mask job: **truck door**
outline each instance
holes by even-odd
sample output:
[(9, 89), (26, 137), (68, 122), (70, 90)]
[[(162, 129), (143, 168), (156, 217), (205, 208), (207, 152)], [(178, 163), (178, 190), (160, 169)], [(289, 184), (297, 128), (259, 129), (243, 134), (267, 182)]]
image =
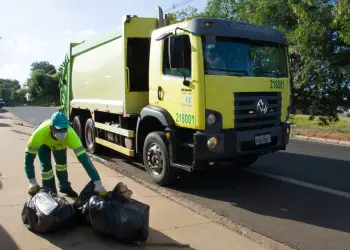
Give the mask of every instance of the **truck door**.
[(164, 40), (163, 49), (163, 60), (162, 64), (163, 72), (161, 79), (158, 83), (157, 95), (158, 99), (158, 105), (168, 111), (173, 118), (177, 126), (191, 128), (195, 128), (195, 111), (193, 106), (195, 95), (194, 86), (192, 82), (192, 71), (191, 48), (191, 44), (189, 35), (185, 34), (183, 35), (173, 36)]

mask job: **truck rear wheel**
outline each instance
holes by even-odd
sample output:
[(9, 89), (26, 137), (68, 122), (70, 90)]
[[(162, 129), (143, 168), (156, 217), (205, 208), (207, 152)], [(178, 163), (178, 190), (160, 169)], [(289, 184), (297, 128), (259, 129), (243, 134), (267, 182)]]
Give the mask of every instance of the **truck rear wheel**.
[(152, 132), (148, 134), (145, 140), (143, 148), (143, 160), (145, 168), (147, 172), (151, 177), (154, 182), (162, 186), (169, 184), (175, 179), (175, 169), (170, 166), (170, 163), (166, 135), (165, 137), (165, 132), (160, 132)]
[(85, 144), (85, 139), (84, 132), (82, 126), (81, 117), (79, 116), (75, 116), (73, 120), (73, 122), (72, 126), (74, 130), (78, 136), (81, 141), (84, 146)]
[(100, 145), (97, 144), (95, 139), (96, 137), (96, 130), (94, 124), (94, 122), (92, 118), (90, 118), (86, 121), (85, 128), (85, 137), (86, 147), (88, 151), (89, 152), (93, 154), (98, 152)]

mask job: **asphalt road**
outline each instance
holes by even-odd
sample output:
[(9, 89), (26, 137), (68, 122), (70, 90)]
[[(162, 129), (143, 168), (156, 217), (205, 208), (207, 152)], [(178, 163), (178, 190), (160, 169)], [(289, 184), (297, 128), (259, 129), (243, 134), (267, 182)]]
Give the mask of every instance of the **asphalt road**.
[[(291, 141), (286, 152), (280, 152), (262, 157), (253, 166), (250, 171), (238, 170), (226, 167), (216, 167), (210, 170), (190, 175), (185, 175), (171, 188), (187, 198), (204, 205), (238, 224), (297, 249), (326, 250), (350, 249), (350, 147), (341, 146), (294, 140)], [(43, 120), (50, 117), (55, 109), (27, 107), (28, 108), (11, 108), (7, 109), (19, 117), (35, 125), (39, 124)], [(136, 176), (149, 180), (144, 171), (136, 166), (138, 164), (128, 165), (117, 153), (106, 153), (118, 166), (131, 172)], [(269, 175), (273, 174), (272, 178), (255, 174), (257, 171)], [(337, 195), (336, 191), (342, 191), (344, 195)], [(293, 179), (292, 183), (288, 180), (284, 180), (285, 177)], [(305, 187), (305, 182), (309, 185), (314, 185)]]
[(59, 110), (56, 108), (36, 107), (6, 107), (5, 109), (14, 114), (25, 121), (34, 126), (36, 126), (46, 119), (50, 118), (52, 114)]

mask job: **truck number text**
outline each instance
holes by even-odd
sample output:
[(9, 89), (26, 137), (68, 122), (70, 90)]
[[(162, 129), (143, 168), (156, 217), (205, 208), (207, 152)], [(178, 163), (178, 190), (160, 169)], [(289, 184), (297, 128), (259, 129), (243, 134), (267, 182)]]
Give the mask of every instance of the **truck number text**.
[(177, 113), (176, 114), (176, 123), (189, 124), (194, 124), (194, 116), (193, 114)]
[(282, 80), (270, 80), (270, 89), (284, 89), (284, 81)]

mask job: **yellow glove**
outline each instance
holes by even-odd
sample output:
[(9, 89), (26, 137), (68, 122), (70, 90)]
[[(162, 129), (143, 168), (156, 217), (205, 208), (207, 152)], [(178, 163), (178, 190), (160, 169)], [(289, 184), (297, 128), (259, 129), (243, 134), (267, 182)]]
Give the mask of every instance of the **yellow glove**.
[(101, 192), (95, 191), (95, 193), (99, 196), (103, 197), (107, 196), (108, 192), (106, 191)]
[(40, 189), (40, 186), (38, 184), (35, 179), (30, 179), (29, 182), (30, 182), (29, 187), (28, 193), (30, 196), (34, 196)]
[(94, 191), (98, 196), (104, 197), (107, 196), (108, 193), (107, 192), (103, 186), (102, 187), (101, 181), (96, 181), (94, 182), (95, 186)]

